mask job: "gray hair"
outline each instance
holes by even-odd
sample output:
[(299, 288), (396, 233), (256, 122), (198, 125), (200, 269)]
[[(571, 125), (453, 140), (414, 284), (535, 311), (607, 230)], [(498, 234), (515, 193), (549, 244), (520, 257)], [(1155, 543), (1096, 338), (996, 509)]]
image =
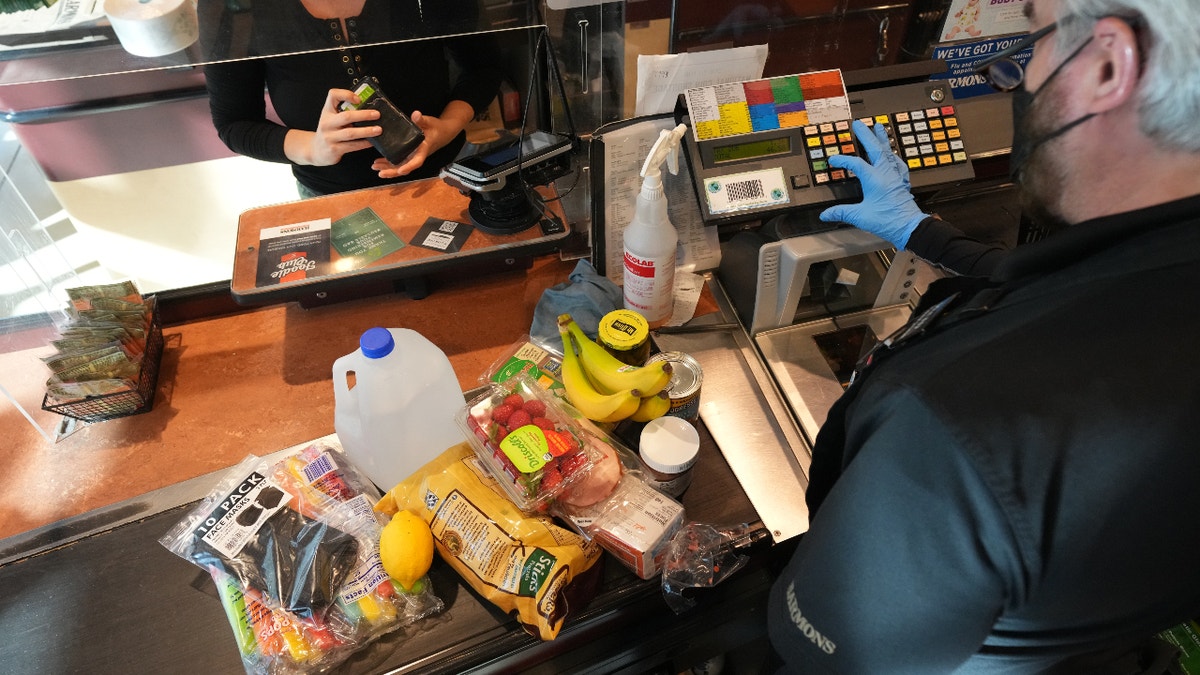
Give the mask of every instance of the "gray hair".
[(1118, 16), (1141, 20), (1136, 27), (1144, 61), (1144, 76), (1139, 88), (1140, 131), (1164, 145), (1200, 153), (1200, 72), (1200, 3), (1195, 0), (1061, 0), (1058, 6), (1060, 49), (1068, 51), (1082, 42), (1096, 21), (1105, 16)]

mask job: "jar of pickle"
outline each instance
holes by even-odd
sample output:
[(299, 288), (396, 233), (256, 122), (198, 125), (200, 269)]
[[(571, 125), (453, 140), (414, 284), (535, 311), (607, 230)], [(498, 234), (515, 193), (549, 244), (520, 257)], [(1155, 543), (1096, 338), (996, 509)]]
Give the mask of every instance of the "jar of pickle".
[(597, 342), (620, 361), (632, 366), (641, 366), (645, 364), (650, 354), (649, 325), (645, 318), (637, 311), (626, 309), (616, 309), (607, 314), (599, 321)]

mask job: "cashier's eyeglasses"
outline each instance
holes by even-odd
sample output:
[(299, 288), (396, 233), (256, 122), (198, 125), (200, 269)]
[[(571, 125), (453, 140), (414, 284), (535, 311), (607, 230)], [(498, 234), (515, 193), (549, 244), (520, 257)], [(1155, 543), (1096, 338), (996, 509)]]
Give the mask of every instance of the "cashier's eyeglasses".
[(1013, 57), (1051, 33), (1058, 27), (1056, 21), (1034, 32), (984, 61), (975, 68), (976, 73), (983, 75), (989, 85), (998, 91), (1005, 92), (1010, 92), (1018, 88), (1024, 80), (1026, 70)]

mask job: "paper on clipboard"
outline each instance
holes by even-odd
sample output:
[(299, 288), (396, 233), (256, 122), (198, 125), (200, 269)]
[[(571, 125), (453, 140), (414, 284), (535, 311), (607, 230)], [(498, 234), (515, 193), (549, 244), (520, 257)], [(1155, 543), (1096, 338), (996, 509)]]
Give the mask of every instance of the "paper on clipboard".
[[(670, 117), (636, 122), (602, 133), (601, 138), (604, 143), (604, 204), (605, 275), (617, 285), (623, 284), (623, 233), (634, 214), (636, 199), (641, 187), (640, 169), (660, 131), (672, 129), (676, 124)], [(702, 271), (717, 268), (721, 257), (716, 226), (705, 226), (698, 205), (689, 167), (684, 157), (679, 156), (679, 174), (673, 175), (664, 167), (661, 174), (668, 203), (668, 215), (679, 236), (678, 269), (688, 272)]]
[(768, 53), (766, 44), (733, 48), (666, 55), (639, 55), (635, 111), (636, 116), (648, 115), (672, 111), (679, 94), (690, 88), (759, 79), (762, 75)]

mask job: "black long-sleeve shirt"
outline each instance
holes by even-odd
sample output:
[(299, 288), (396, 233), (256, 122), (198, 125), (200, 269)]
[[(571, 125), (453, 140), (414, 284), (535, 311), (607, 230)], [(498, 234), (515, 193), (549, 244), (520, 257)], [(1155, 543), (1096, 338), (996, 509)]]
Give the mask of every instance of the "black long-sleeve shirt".
[[(353, 89), (362, 75), (376, 76), (389, 99), (408, 115), (417, 110), (437, 117), (451, 100), (462, 100), (478, 111), (485, 108), (497, 94), (501, 73), (497, 67), (498, 47), (487, 34), (444, 38), (418, 38), (472, 30), (475, 26), (474, 3), (446, 2), (420, 3), (409, 0), (366, 0), (360, 15), (346, 20), (347, 43), (340, 20), (313, 18), (297, 0), (255, 0), (248, 59), (208, 64), (206, 71), (211, 114), (220, 139), (236, 153), (266, 161), (287, 162), (283, 141), (289, 129), (315, 131), (329, 88)], [(346, 154), (338, 164), (324, 167), (293, 165), (293, 173), (304, 186), (324, 194), (434, 176), (459, 153), (466, 136), (462, 135), (427, 158), (423, 166), (402, 179), (382, 180), (370, 166), (379, 155), (374, 147)], [(377, 44), (389, 40), (410, 40), (401, 43)], [(263, 94), (264, 88), (269, 95), (270, 111)]]
[(1192, 286), (1200, 271), (1200, 195), (1078, 224), (1009, 252), (986, 279), (953, 278), (934, 281), (927, 297), (946, 297), (957, 288), (968, 297), (899, 342), (864, 371), (832, 409), (814, 444), (808, 500), (813, 522), (773, 589), (769, 612), (772, 642), (794, 672), (894, 673), (979, 672), (1118, 672), (1095, 667), (1126, 647), (1200, 613), (1200, 498), (1194, 417), (1200, 406), (1200, 354), (1191, 344), (1200, 327)]
[(912, 233), (905, 248), (922, 259), (959, 274), (974, 276), (988, 276), (1007, 255), (1010, 251), (1002, 247), (983, 243), (967, 235), (949, 223), (931, 216), (924, 219)]

